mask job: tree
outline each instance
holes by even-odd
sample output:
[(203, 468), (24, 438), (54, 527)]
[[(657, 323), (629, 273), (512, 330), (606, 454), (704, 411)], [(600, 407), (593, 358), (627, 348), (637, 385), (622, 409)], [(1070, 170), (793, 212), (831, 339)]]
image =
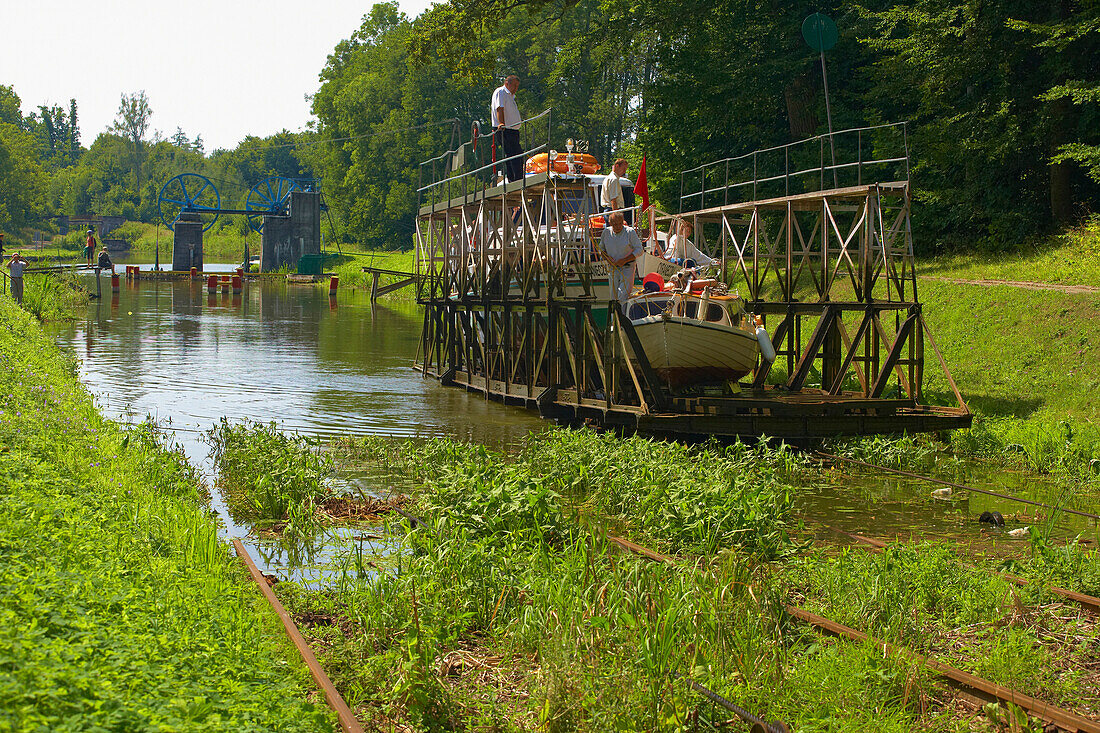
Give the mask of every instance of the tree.
[(1050, 148), (1050, 203), (1055, 222), (1066, 223), (1074, 217), (1074, 184), (1071, 163), (1077, 163), (1093, 183), (1100, 183), (1100, 82), (1096, 60), (1100, 55), (1100, 7), (1095, 3), (1054, 3), (1051, 17), (1043, 23), (1012, 19), (1008, 20), (1008, 28), (1019, 32), (1041, 58), (1041, 75), (1050, 86), (1038, 97), (1045, 104)]
[(168, 141), (177, 147), (182, 148), (190, 148), (191, 143), (188, 137), (181, 128), (177, 126), (176, 132), (169, 136)]
[(14, 232), (37, 221), (43, 214), (48, 176), (38, 161), (37, 142), (32, 134), (11, 123), (0, 121), (0, 231)]
[(75, 98), (70, 98), (69, 121), (69, 160), (74, 163), (78, 160), (81, 151), (80, 142), (80, 137), (78, 123), (77, 103)]
[(142, 182), (142, 167), (145, 157), (145, 138), (153, 111), (144, 90), (131, 95), (122, 94), (116, 121), (111, 130), (121, 136), (129, 143), (131, 154), (131, 169), (133, 174), (135, 190), (140, 189)]
[(23, 122), (20, 99), (11, 86), (0, 85), (0, 123), (5, 123), (18, 126), (22, 126)]

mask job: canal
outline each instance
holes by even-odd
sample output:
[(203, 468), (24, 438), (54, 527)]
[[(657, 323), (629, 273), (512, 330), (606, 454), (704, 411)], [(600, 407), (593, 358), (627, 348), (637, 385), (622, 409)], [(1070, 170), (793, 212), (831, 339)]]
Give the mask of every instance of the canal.
[[(120, 293), (90, 302), (85, 316), (54, 328), (57, 342), (79, 359), (79, 374), (105, 416), (134, 423), (149, 417), (168, 427), (190, 460), (213, 486), (215, 475), (202, 434), (223, 418), (276, 423), (280, 429), (321, 438), (351, 435), (449, 437), (503, 448), (517, 443), (531, 431), (550, 427), (532, 412), (491, 402), (457, 388), (445, 388), (413, 369), (421, 326), (418, 308), (412, 301), (371, 304), (365, 290), (342, 290), (333, 302), (324, 288), (290, 284), (275, 278), (248, 282), (240, 296), (221, 291), (209, 296), (203, 281), (123, 282)], [(804, 485), (796, 498), (807, 526), (833, 526), (874, 536), (915, 535), (945, 536), (987, 545), (1005, 538), (976, 524), (981, 511), (996, 510), (1017, 519), (1013, 527), (1036, 521), (1026, 506), (975, 494), (964, 500), (932, 500), (930, 483), (892, 477), (832, 472), (824, 479)], [(942, 457), (931, 457), (927, 470), (950, 479), (1057, 504), (1065, 489), (1061, 482)], [(301, 549), (259, 538), (234, 522), (215, 490), (213, 502), (229, 536), (244, 538), (257, 549), (256, 557), (272, 571), (302, 579), (300, 564), (322, 566), (335, 559), (333, 544), (321, 542), (303, 557)], [(1082, 532), (1095, 539), (1096, 524), (1063, 517), (1054, 533), (1068, 538)], [(385, 493), (384, 481), (369, 475), (344, 475), (338, 478), (370, 493)], [(339, 541), (359, 535), (341, 529), (332, 536)], [(208, 266), (212, 272), (232, 266)]]

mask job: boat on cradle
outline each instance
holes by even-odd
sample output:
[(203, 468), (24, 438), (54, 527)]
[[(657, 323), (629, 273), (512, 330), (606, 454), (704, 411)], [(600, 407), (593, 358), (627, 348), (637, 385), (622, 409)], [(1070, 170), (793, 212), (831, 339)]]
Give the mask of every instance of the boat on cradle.
[(761, 354), (770, 362), (776, 357), (766, 331), (753, 314), (746, 312), (743, 300), (736, 294), (727, 294), (724, 285), (715, 280), (693, 279), (691, 270), (682, 270), (672, 282), (684, 283), (666, 289), (661, 276), (652, 274), (645, 277), (646, 287), (627, 301), (626, 314), (633, 326), (643, 350), (654, 371), (672, 389), (704, 385), (734, 383), (754, 369)]

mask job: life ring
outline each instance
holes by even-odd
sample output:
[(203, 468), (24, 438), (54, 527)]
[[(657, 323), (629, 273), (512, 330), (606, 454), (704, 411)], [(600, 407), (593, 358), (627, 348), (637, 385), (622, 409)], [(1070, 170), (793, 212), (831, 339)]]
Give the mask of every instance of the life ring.
[[(569, 170), (566, 154), (559, 153), (553, 162), (553, 173), (577, 173), (576, 166), (580, 166), (580, 172), (586, 175), (592, 175), (598, 173), (600, 167), (596, 158), (590, 154), (574, 153), (574, 171)], [(548, 153), (541, 153), (530, 157), (525, 164), (525, 172), (529, 174), (547, 172)]]
[(480, 136), (480, 125), (477, 120), (473, 120), (471, 124), (471, 139), (472, 143), (471, 148), (471, 152), (476, 151), (476, 150)]

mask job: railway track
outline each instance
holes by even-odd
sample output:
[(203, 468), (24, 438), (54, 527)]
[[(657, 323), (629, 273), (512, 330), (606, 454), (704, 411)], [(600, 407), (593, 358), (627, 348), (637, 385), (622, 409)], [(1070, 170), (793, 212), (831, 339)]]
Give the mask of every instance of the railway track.
[[(905, 647), (892, 644), (797, 606), (787, 604), (785, 610), (790, 617), (809, 625), (817, 632), (861, 643), (871, 642), (886, 655), (912, 662), (935, 674), (968, 697), (986, 702), (1000, 702), (1020, 707), (1033, 717), (1070, 733), (1100, 733), (1100, 723), (1010, 688), (1002, 686)], [(615, 545), (653, 561), (676, 565), (675, 560), (623, 538), (613, 536), (608, 538)], [(1092, 601), (1100, 603), (1100, 599), (1084, 596)]]
[[(1100, 614), (1100, 598), (1056, 586), (1047, 586), (1047, 590), (1077, 604), (1094, 614)], [(826, 525), (829, 530), (845, 536), (874, 552), (880, 552), (890, 545), (887, 541), (868, 537)], [(1020, 587), (1031, 585), (1031, 580), (1006, 572), (997, 572), (1002, 578)]]

